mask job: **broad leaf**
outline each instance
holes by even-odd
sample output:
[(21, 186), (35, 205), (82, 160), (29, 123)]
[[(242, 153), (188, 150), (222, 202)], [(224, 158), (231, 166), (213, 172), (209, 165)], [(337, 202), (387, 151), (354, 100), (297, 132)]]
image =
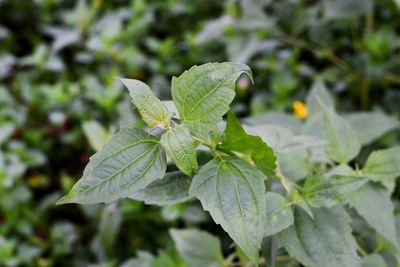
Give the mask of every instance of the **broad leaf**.
[(302, 125), (300, 121), (293, 116), (282, 112), (276, 112), (272, 111), (267, 113), (244, 119), (246, 124), (257, 126), (255, 125), (274, 125), (291, 130), (293, 132), (297, 133), (301, 127)]
[(243, 72), (252, 77), (250, 68), (243, 64), (239, 64), (226, 62), (224, 63), (210, 63), (199, 66), (195, 66), (186, 71), (178, 77), (173, 77), (172, 82), (172, 97), (175, 103), (182, 122), (189, 126), (192, 134), (202, 139), (207, 139), (209, 133), (215, 126), (215, 124), (222, 120), (222, 116), (229, 110), (229, 105), (232, 101), (235, 95), (235, 82)]
[(266, 196), (267, 216), (265, 232), (265, 236), (270, 236), (275, 234), (287, 228), (292, 225), (294, 220), (290, 202), (284, 197), (279, 194), (271, 192), (268, 192)]
[(400, 146), (395, 147), (372, 152), (369, 156), (363, 170), (368, 177), (375, 181), (385, 181), (392, 180), (400, 176)]
[(388, 267), (388, 266), (383, 258), (378, 254), (372, 254), (370, 255), (369, 255), (364, 258), (363, 259), (362, 267)]
[(353, 113), (345, 117), (350, 123), (356, 132), (359, 140), (362, 145), (368, 144), (375, 140), (384, 134), (390, 131), (400, 127), (400, 122), (394, 117), (389, 116), (381, 112), (356, 112), (358, 113)]
[(193, 175), (197, 172), (198, 168), (196, 153), (196, 144), (190, 133), (189, 129), (183, 125), (179, 125), (166, 131), (161, 138), (161, 143), (168, 155), (178, 168), (184, 173), (189, 176)]
[(274, 125), (259, 125), (255, 126), (245, 126), (245, 128), (249, 133), (254, 134), (261, 137), (263, 141), (273, 148), (276, 152), (283, 153), (288, 153), (313, 147), (326, 145), (327, 142), (315, 136), (305, 135), (296, 135), (288, 129), (280, 126)]
[(390, 196), (386, 189), (380, 184), (368, 183), (354, 193), (350, 200), (350, 205), (355, 208), (358, 213), (380, 234), (394, 245), (398, 247), (398, 242), (396, 236), (395, 221), (393, 213), (394, 211), (394, 207), (390, 199)]
[(181, 256), (187, 263), (191, 267), (224, 267), (224, 259), (222, 254), (221, 247), (219, 239), (205, 232), (194, 229), (183, 230), (171, 229), (170, 233), (174, 241), (176, 247), (178, 251)]
[(299, 151), (295, 152), (291, 152), (283, 154), (277, 153), (277, 158), (278, 164), (283, 175), (293, 181), (298, 181), (304, 179), (308, 175), (309, 171), (309, 164), (307, 160), (308, 155), (306, 151)]
[(311, 116), (317, 113), (322, 111), (320, 106), (320, 102), (321, 100), (325, 107), (333, 108), (334, 107), (334, 103), (333, 99), (325, 85), (322, 79), (318, 78), (314, 81), (314, 82), (310, 91), (307, 96), (306, 103), (309, 113)]
[(147, 187), (136, 192), (129, 196), (130, 198), (143, 201), (147, 204), (162, 205), (170, 205), (180, 203), (186, 201), (191, 198), (188, 193), (192, 178), (185, 175), (178, 171), (176, 172), (167, 173), (165, 177), (161, 180), (157, 180), (148, 185)]
[(348, 199), (352, 193), (364, 185), (367, 181), (365, 178), (356, 176), (351, 176), (333, 175), (332, 177), (328, 177), (323, 174), (317, 174), (306, 179), (303, 193), (304, 197), (311, 206), (318, 207), (331, 207), (336, 204), (341, 203), (345, 203)]
[(351, 219), (346, 212), (341, 206), (336, 206), (329, 208), (313, 209), (314, 221), (302, 210), (297, 207), (294, 211), (294, 225), (277, 234), (279, 244), (285, 247), (288, 251), (290, 255), (294, 257), (303, 264), (310, 267), (353, 267), (360, 266), (361, 263), (356, 252), (357, 245), (352, 235), (352, 230), (350, 226)]
[(84, 170), (83, 176), (74, 186), (68, 194), (58, 201), (58, 204), (71, 203), (75, 203), (90, 204), (102, 202), (108, 203), (119, 198), (128, 197), (138, 190), (142, 189), (155, 180), (160, 179), (165, 175), (166, 167), (166, 158), (165, 153), (159, 142), (158, 138), (152, 136), (140, 129), (123, 127), (118, 134), (114, 135), (101, 151), (92, 156), (89, 163)]
[(137, 108), (143, 119), (150, 127), (160, 126), (165, 128), (169, 126), (170, 120), (170, 116), (167, 107), (154, 95), (149, 86), (142, 82), (138, 80), (132, 79), (128, 79), (120, 78), (121, 82), (126, 86), (129, 91), (133, 103)]
[(357, 156), (361, 148), (361, 146), (356, 133), (349, 123), (349, 122), (344, 119), (337, 114), (333, 109), (324, 107), (324, 129), (323, 133), (324, 139), (328, 141), (328, 145), (326, 147), (326, 151), (330, 158), (335, 161), (341, 163), (346, 163), (353, 159), (353, 158)]
[(190, 188), (189, 193), (200, 200), (204, 209), (209, 211), (215, 222), (221, 226), (244, 252), (254, 264), (258, 264), (259, 251), (264, 234), (266, 211), (265, 195), (264, 174), (244, 161), (240, 159), (228, 157), (217, 157), (202, 167), (199, 172), (194, 178)]
[(226, 127), (224, 140), (221, 146), (226, 149), (233, 151), (239, 152), (243, 154), (248, 155), (252, 160), (258, 169), (260, 169), (263, 173), (269, 177), (275, 175), (276, 162), (276, 158), (273, 151), (259, 136), (255, 136), (247, 134), (243, 128), (240, 123), (231, 111), (228, 114), (227, 123)]

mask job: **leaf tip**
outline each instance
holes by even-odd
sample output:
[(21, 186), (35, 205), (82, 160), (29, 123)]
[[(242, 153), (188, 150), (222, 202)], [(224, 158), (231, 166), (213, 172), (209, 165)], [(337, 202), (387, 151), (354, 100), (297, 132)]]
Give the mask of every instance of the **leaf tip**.
[(74, 196), (71, 192), (66, 195), (62, 197), (55, 202), (55, 205), (59, 205), (68, 204), (74, 203), (73, 198)]

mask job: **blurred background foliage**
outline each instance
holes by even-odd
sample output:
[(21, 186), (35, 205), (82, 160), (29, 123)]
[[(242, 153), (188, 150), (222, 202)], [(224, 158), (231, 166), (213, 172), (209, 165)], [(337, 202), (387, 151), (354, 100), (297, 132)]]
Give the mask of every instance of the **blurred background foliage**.
[[(127, 199), (107, 206), (55, 206), (54, 202), (79, 178), (88, 159), (121, 125), (142, 126), (127, 94), (115, 77), (135, 78), (147, 82), (162, 100), (170, 99), (169, 83), (172, 76), (179, 74), (193, 65), (219, 61), (234, 61), (248, 64), (254, 72), (255, 84), (251, 85), (245, 76), (239, 80), (233, 110), (242, 117), (251, 117), (271, 111), (292, 112), (293, 106), (298, 110), (308, 91), (315, 79), (322, 78), (336, 98), (340, 111), (379, 110), (400, 117), (400, 4), (398, 0), (282, 0), (278, 1), (266, 0), (146, 0), (79, 0), (75, 1), (49, 0), (0, 0), (0, 266), (79, 266), (116, 267), (152, 266), (166, 267), (186, 266), (175, 250), (168, 232), (169, 227), (194, 225), (220, 236), (225, 252), (229, 250), (230, 240), (210, 219), (197, 203), (182, 204), (160, 208)], [(387, 136), (371, 146), (383, 147), (399, 143), (398, 134)]]

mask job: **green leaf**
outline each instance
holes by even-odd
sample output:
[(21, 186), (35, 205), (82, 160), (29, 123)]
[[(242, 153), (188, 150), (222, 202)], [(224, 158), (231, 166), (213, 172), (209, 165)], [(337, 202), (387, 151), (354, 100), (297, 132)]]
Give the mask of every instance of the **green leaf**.
[(154, 257), (153, 255), (147, 252), (143, 251), (138, 251), (137, 253), (137, 257), (133, 259), (130, 259), (126, 261), (121, 265), (118, 267), (153, 267)]
[(309, 114), (312, 116), (317, 113), (322, 111), (321, 108), (319, 101), (320, 102), (321, 100), (325, 107), (334, 108), (334, 101), (323, 81), (321, 78), (317, 78), (314, 82), (310, 91), (307, 96), (306, 101), (306, 105), (308, 109)]
[(400, 0), (394, 0), (395, 3), (400, 10)]
[(197, 172), (198, 168), (197, 158), (196, 153), (196, 144), (190, 133), (189, 129), (183, 125), (177, 125), (179, 126), (170, 129), (162, 135), (161, 140), (161, 144), (164, 148), (167, 154), (179, 169), (184, 173), (189, 176), (193, 175)]
[(370, 182), (355, 192), (352, 196), (349, 203), (375, 230), (394, 245), (398, 247), (398, 242), (396, 236), (396, 232), (394, 214), (394, 207), (389, 194), (383, 186), (379, 184), (375, 184)]
[(288, 153), (305, 149), (318, 146), (322, 146), (327, 144), (327, 142), (315, 136), (305, 135), (296, 135), (288, 129), (280, 126), (274, 125), (259, 125), (255, 126), (245, 126), (245, 128), (249, 133), (254, 134), (261, 137), (263, 141), (273, 148), (276, 152), (283, 153)]
[(324, 139), (328, 141), (328, 143), (326, 147), (326, 151), (330, 158), (335, 161), (341, 163), (346, 163), (353, 159), (353, 158), (357, 156), (361, 148), (361, 146), (356, 133), (349, 123), (335, 112), (332, 108), (323, 107), (324, 113), (324, 132), (323, 130)]
[(161, 180), (157, 180), (148, 185), (147, 187), (136, 192), (129, 196), (130, 198), (143, 201), (147, 204), (162, 205), (171, 205), (187, 201), (191, 198), (188, 193), (192, 178), (185, 175), (178, 171), (175, 172), (167, 173), (165, 177)]
[(224, 63), (209, 63), (191, 68), (178, 77), (173, 77), (172, 82), (172, 97), (175, 103), (182, 122), (188, 125), (192, 134), (204, 140), (206, 140), (210, 131), (215, 127), (215, 124), (222, 120), (222, 116), (229, 110), (229, 105), (232, 101), (235, 95), (235, 85), (236, 81), (243, 72), (252, 77), (251, 69), (243, 64), (239, 64), (227, 62)]
[(331, 207), (336, 204), (341, 203), (345, 203), (348, 199), (352, 193), (364, 185), (367, 181), (364, 177), (354, 176), (333, 175), (332, 177), (328, 177), (323, 174), (317, 174), (306, 179), (304, 186), (303, 196), (311, 206), (318, 207)]
[(302, 125), (300, 121), (293, 116), (282, 112), (278, 112), (270, 111), (270, 112), (263, 114), (251, 117), (245, 119), (245, 123), (251, 125), (273, 125), (280, 126), (280, 127), (288, 129), (294, 132), (298, 132)]
[(275, 175), (276, 163), (276, 158), (273, 151), (259, 136), (255, 136), (247, 134), (233, 113), (229, 110), (228, 114), (224, 140), (221, 146), (222, 148), (242, 153), (250, 157), (258, 169), (260, 169), (263, 173), (269, 177)]
[(353, 18), (362, 15), (366, 14), (373, 9), (373, 0), (361, 0), (363, 1), (355, 0), (328, 0), (323, 2), (324, 4), (324, 8), (323, 12), (326, 19), (333, 20), (349, 18)]
[(266, 196), (267, 216), (265, 232), (265, 236), (270, 236), (275, 234), (287, 228), (293, 224), (294, 219), (290, 201), (285, 198), (279, 194), (272, 192), (267, 192)]
[(92, 156), (89, 163), (84, 170), (83, 177), (77, 182), (69, 193), (57, 202), (57, 204), (74, 203), (90, 204), (102, 202), (108, 203), (117, 199), (128, 197), (137, 191), (144, 188), (153, 181), (164, 177), (166, 170), (166, 158), (165, 153), (159, 142), (158, 138), (152, 136), (140, 129), (123, 127), (118, 134), (114, 135), (101, 151)]
[(105, 252), (106, 252), (106, 255), (111, 255), (113, 251), (116, 240), (121, 229), (122, 215), (116, 203), (111, 203), (113, 204), (108, 205), (104, 208), (102, 212), (100, 221), (98, 225), (98, 232), (95, 239), (92, 243), (94, 247), (98, 246), (97, 251)]
[(364, 258), (363, 259), (362, 267), (388, 267), (388, 266), (383, 258), (378, 254), (372, 254), (370, 255), (369, 255)]
[(307, 160), (309, 154), (305, 151), (299, 151), (297, 152), (291, 152), (283, 154), (277, 153), (278, 164), (283, 175), (293, 181), (299, 181), (303, 179), (308, 175), (309, 171), (309, 164)]
[(393, 116), (389, 116), (381, 112), (359, 112), (353, 113), (345, 117), (350, 123), (356, 132), (359, 140), (362, 145), (365, 145), (370, 143), (389, 131), (399, 128), (400, 124), (398, 120)]
[(219, 239), (211, 235), (206, 232), (195, 229), (179, 230), (175, 229), (171, 229), (170, 233), (175, 243), (176, 248), (181, 256), (187, 263), (191, 267), (224, 267), (224, 259), (222, 254), (221, 247)]
[(240, 159), (228, 157), (217, 157), (202, 167), (199, 172), (194, 178), (190, 188), (189, 193), (200, 200), (204, 209), (209, 211), (215, 222), (221, 226), (244, 252), (254, 264), (258, 264), (259, 251), (264, 234), (266, 212), (265, 193), (265, 186), (264, 181), (266, 178), (262, 172)]
[(341, 206), (335, 206), (330, 208), (313, 209), (314, 219), (313, 221), (304, 211), (299, 208), (295, 208), (294, 213), (294, 225), (277, 234), (278, 243), (283, 246), (288, 250), (289, 254), (306, 266), (315, 267), (351, 267), (360, 266), (360, 261), (356, 252), (357, 245), (352, 235), (352, 230), (350, 226), (351, 219), (346, 212)]
[(154, 95), (149, 86), (139, 80), (131, 79), (120, 78), (121, 82), (126, 86), (129, 91), (133, 103), (137, 108), (143, 119), (151, 128), (154, 127), (160, 126), (164, 128), (168, 127), (170, 123), (170, 117), (169, 112), (166, 106)]
[(370, 154), (364, 167), (363, 172), (374, 181), (385, 181), (392, 180), (400, 176), (400, 146), (391, 148), (375, 151)]
[(108, 132), (99, 122), (95, 121), (85, 121), (82, 126), (84, 133), (89, 142), (91, 146), (96, 152), (101, 150), (101, 149), (108, 141), (111, 137), (111, 133)]

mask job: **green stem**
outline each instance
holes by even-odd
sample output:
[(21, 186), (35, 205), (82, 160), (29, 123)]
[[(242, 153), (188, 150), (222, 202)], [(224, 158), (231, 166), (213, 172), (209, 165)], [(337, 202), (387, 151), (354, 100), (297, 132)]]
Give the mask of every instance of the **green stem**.
[(370, 85), (370, 81), (366, 76), (361, 82), (361, 109), (365, 110), (366, 109), (368, 108), (369, 102), (369, 97)]

